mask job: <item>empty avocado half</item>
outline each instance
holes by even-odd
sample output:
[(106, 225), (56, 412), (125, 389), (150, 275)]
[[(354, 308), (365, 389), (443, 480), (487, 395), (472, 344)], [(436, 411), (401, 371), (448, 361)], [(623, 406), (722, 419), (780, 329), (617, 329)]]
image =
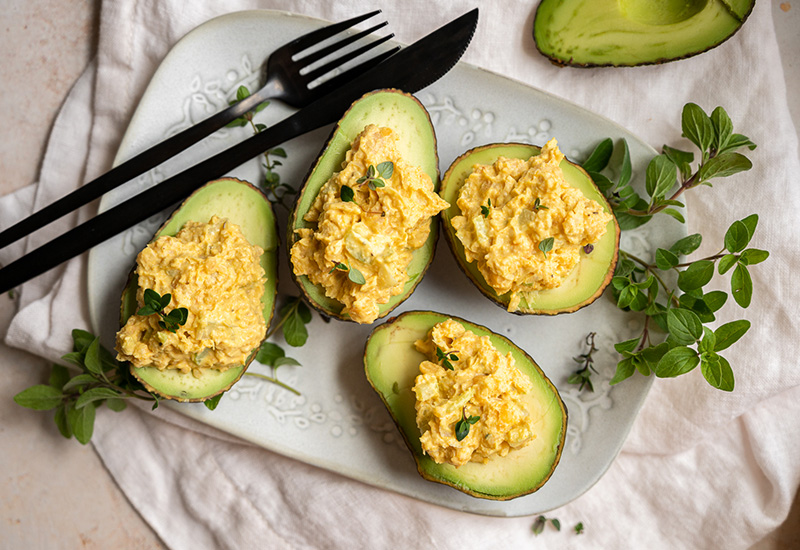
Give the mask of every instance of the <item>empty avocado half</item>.
[[(364, 356), (365, 371), (369, 382), (381, 398), (399, 429), (416, 462), (419, 474), (425, 479), (444, 484), (476, 497), (494, 500), (508, 500), (534, 492), (550, 478), (560, 459), (567, 430), (567, 410), (556, 388), (532, 358), (508, 339), (484, 327), (459, 318), (429, 311), (410, 311), (391, 319), (374, 330), (367, 341)], [(415, 349), (414, 342), (424, 339), (433, 326), (451, 318), (479, 336), (488, 336), (493, 346), (503, 354), (511, 353), (515, 360), (515, 366), (531, 380), (533, 388), (524, 396), (525, 406), (534, 422), (535, 439), (525, 447), (511, 451), (505, 456), (492, 456), (487, 463), (469, 462), (459, 467), (435, 462), (422, 451), (416, 418), (414, 386), (420, 363), (428, 358)]]
[[(260, 263), (265, 272), (265, 291), (262, 298), (264, 320), (268, 328), (273, 312), (277, 286), (277, 257), (278, 241), (276, 223), (271, 204), (262, 192), (247, 182), (231, 178), (225, 178), (207, 183), (184, 201), (154, 235), (153, 240), (163, 235), (174, 235), (189, 221), (207, 223), (214, 215), (226, 219), (239, 226), (248, 242), (263, 249)], [(194, 402), (206, 400), (225, 391), (241, 378), (250, 362), (255, 358), (258, 347), (249, 354), (246, 364), (225, 370), (205, 369), (201, 377), (195, 377), (190, 373), (184, 374), (176, 369), (160, 370), (154, 367), (130, 367), (131, 373), (150, 391), (168, 399)], [(133, 271), (122, 294), (121, 307), (121, 327), (138, 309), (137, 298), (138, 282), (137, 275)]]
[[(355, 101), (336, 125), (330, 137), (312, 166), (298, 195), (289, 222), (287, 234), (289, 251), (299, 238), (295, 230), (315, 226), (304, 219), (324, 184), (337, 172), (341, 170), (346, 155), (355, 139), (370, 124), (390, 128), (399, 135), (398, 148), (403, 160), (419, 167), (432, 179), (436, 193), (439, 183), (438, 160), (436, 136), (428, 113), (422, 104), (413, 96), (398, 90), (387, 89), (372, 92)], [(389, 302), (379, 305), (379, 318), (386, 315), (410, 296), (423, 277), (432, 259), (438, 236), (438, 224), (433, 216), (428, 237), (425, 243), (413, 252), (413, 258), (407, 268), (408, 278), (401, 293), (390, 298)], [(293, 272), (293, 277), (310, 304), (322, 314), (344, 320), (351, 320), (344, 310), (343, 304), (327, 296), (323, 288), (313, 283), (304, 275), (297, 276)]]
[[(582, 251), (577, 265), (561, 285), (555, 288), (522, 293), (518, 309), (513, 313), (524, 314), (545, 314), (550, 315), (573, 312), (591, 303), (599, 297), (611, 281), (618, 257), (620, 229), (615, 217), (609, 223), (605, 233), (590, 252)], [(483, 294), (502, 307), (508, 308), (511, 292), (499, 296), (486, 281), (474, 262), (468, 262), (465, 256), (464, 249), (451, 223), (452, 218), (461, 214), (457, 201), (460, 189), (476, 164), (491, 165), (500, 157), (526, 159), (539, 154), (540, 148), (529, 144), (502, 143), (478, 147), (467, 152), (455, 160), (443, 177), (440, 194), (451, 206), (441, 214), (446, 239), (460, 267)], [(581, 191), (585, 197), (598, 202), (608, 213), (613, 214), (608, 202), (585, 171), (580, 167), (565, 159), (559, 164), (567, 183)]]
[(542, 0), (537, 9), (533, 27), (533, 36), (538, 50), (555, 64), (582, 67), (605, 66), (631, 66), (662, 63), (697, 55), (717, 46), (733, 35), (743, 24), (753, 9), (756, 0), (669, 0), (658, 2), (643, 0)]

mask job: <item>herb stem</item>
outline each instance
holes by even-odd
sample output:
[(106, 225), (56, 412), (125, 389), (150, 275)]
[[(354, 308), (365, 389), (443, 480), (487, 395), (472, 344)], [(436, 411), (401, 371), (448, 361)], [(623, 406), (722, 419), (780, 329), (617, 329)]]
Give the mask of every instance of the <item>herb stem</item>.
[(269, 376), (259, 373), (245, 372), (245, 375), (260, 378), (266, 380), (279, 386), (299, 396), (302, 394), (295, 389), (279, 380), (274, 376)]
[(652, 275), (663, 289), (667, 292), (671, 301), (678, 307), (680, 303), (679, 300), (674, 296), (674, 292), (666, 283), (658, 273), (657, 268), (654, 264), (650, 264), (644, 260), (626, 251), (620, 251), (626, 257), (638, 263), (647, 270), (645, 272)]

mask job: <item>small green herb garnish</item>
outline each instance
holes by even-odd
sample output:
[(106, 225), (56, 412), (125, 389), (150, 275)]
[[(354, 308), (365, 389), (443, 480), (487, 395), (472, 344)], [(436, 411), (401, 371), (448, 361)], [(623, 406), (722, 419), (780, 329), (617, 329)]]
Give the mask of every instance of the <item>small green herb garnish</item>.
[(465, 417), (465, 407), (462, 411), (462, 418), (456, 422), (455, 429), (455, 434), (457, 441), (461, 441), (466, 438), (469, 433), (471, 425), (475, 424), (480, 420), (480, 416), (475, 416)]
[(284, 339), (289, 346), (296, 347), (301, 347), (306, 343), (308, 336), (306, 325), (311, 322), (312, 318), (311, 311), (301, 297), (297, 296), (291, 298), (279, 309), (279, 321), (270, 330), (266, 336), (268, 338), (279, 330), (277, 329), (282, 329)]
[(584, 526), (582, 522), (580, 522), (575, 525), (574, 530), (577, 535), (584, 534)]
[(491, 204), (491, 200), (487, 198), (487, 206), (481, 206), (481, 212), (484, 218), (487, 218), (490, 212)]
[(177, 331), (178, 327), (186, 323), (188, 316), (188, 312), (187, 308), (176, 308), (165, 314), (165, 309), (172, 299), (171, 294), (168, 293), (162, 296), (152, 289), (145, 289), (143, 298), (144, 306), (138, 310), (136, 314), (142, 316), (147, 316), (157, 314), (161, 319), (158, 323), (159, 327), (173, 333)]
[(344, 202), (351, 202), (356, 203), (354, 196), (354, 190), (350, 187), (346, 185), (343, 185), (340, 190), (340, 199)]
[(349, 280), (355, 284), (362, 285), (366, 283), (366, 280), (364, 276), (358, 269), (343, 263), (339, 262), (334, 265), (329, 272), (338, 271), (347, 272)]
[(594, 340), (596, 335), (596, 332), (590, 332), (585, 339), (586, 345), (590, 347), (587, 352), (573, 358), (577, 363), (582, 364), (582, 368), (570, 375), (567, 382), (571, 384), (579, 384), (578, 391), (582, 391), (585, 386), (591, 392), (595, 391), (591, 379), (592, 372), (597, 373), (594, 364), (593, 353), (597, 351)]
[(356, 183), (361, 184), (367, 183), (370, 189), (375, 190), (376, 188), (385, 186), (385, 180), (391, 178), (394, 168), (393, 162), (389, 161), (378, 163), (377, 168), (370, 164), (368, 167), (366, 175), (361, 177), (356, 180)]
[[(753, 287), (749, 268), (768, 259), (768, 251), (748, 247), (758, 223), (758, 216), (753, 214), (730, 224), (718, 253), (692, 261), (682, 261), (680, 256), (688, 256), (700, 247), (702, 236), (696, 233), (680, 239), (667, 248), (658, 248), (652, 259), (642, 258), (621, 249), (611, 285), (618, 308), (645, 314), (643, 329), (638, 337), (615, 344), (615, 349), (622, 356), (610, 384), (617, 384), (638, 372), (646, 376), (673, 377), (688, 373), (698, 366), (707, 383), (726, 392), (734, 390), (734, 373), (729, 363), (720, 353), (741, 338), (751, 326), (749, 321), (742, 319), (723, 324), (713, 329), (705, 325), (716, 321), (716, 313), (727, 301), (728, 293), (720, 290), (704, 290), (714, 277), (731, 271), (730, 288), (735, 302), (742, 308), (748, 307), (752, 298)], [(607, 198), (622, 229), (629, 230), (648, 222), (655, 214), (664, 213), (684, 224), (685, 220), (679, 209), (685, 205), (676, 199), (684, 192), (702, 185), (711, 186), (710, 179), (730, 176), (752, 168), (751, 160), (735, 150), (743, 148), (753, 149), (757, 146), (745, 136), (733, 133), (732, 122), (723, 108), (717, 107), (709, 117), (698, 105), (689, 102), (682, 111), (682, 134), (700, 150), (700, 161), (694, 169), (695, 153), (664, 146), (661, 154), (651, 160), (645, 172), (645, 197), (640, 196), (631, 185), (632, 166), (626, 142), (622, 140), (623, 151), (618, 181), (614, 182), (600, 173), (609, 163), (614, 147), (611, 138), (601, 142), (583, 166)], [(666, 339), (652, 337), (655, 330), (667, 333)], [(677, 275), (677, 287), (670, 282), (669, 274)]]
[(448, 370), (454, 370), (454, 368), (450, 361), (458, 361), (458, 356), (456, 352), (443, 352), (437, 345), (436, 350), (436, 354), (438, 359), (443, 367)]
[(559, 532), (561, 528), (561, 524), (559, 519), (555, 518), (548, 518), (543, 515), (537, 517), (532, 526), (533, 533), (537, 536), (543, 532), (545, 527), (548, 522)]
[(541, 209), (544, 210), (549, 210), (549, 207), (542, 205), (539, 197), (537, 197), (534, 202), (533, 208), (535, 212)]
[(538, 248), (543, 252), (545, 259), (547, 258), (547, 253), (553, 249), (554, 241), (554, 237), (549, 237), (539, 242)]

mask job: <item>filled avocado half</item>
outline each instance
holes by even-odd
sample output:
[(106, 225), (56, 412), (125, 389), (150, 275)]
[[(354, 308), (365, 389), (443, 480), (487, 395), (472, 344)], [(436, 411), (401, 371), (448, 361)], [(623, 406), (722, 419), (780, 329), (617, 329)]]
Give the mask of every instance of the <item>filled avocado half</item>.
[[(341, 169), (346, 155), (357, 136), (369, 125), (390, 128), (399, 135), (398, 148), (404, 160), (421, 168), (430, 178), (434, 185), (434, 193), (438, 191), (439, 179), (437, 145), (434, 129), (428, 113), (422, 104), (413, 96), (398, 90), (387, 89), (372, 92), (355, 101), (335, 126), (329, 139), (313, 164), (297, 197), (293, 211), (290, 216), (287, 237), (289, 251), (299, 239), (295, 229), (315, 227), (304, 219), (324, 184)], [(425, 243), (413, 252), (413, 258), (407, 268), (408, 278), (401, 293), (390, 298), (387, 303), (380, 304), (378, 317), (383, 317), (409, 297), (422, 278), (432, 259), (438, 235), (438, 226), (435, 216), (431, 220), (430, 232)], [(344, 320), (351, 320), (347, 314), (342, 303), (327, 296), (323, 288), (313, 283), (304, 275), (295, 275), (293, 269), (293, 277), (310, 304), (322, 314)]]
[[(448, 485), (476, 497), (495, 500), (507, 500), (537, 491), (550, 477), (560, 460), (567, 429), (567, 410), (556, 388), (532, 358), (506, 338), (483, 327), (456, 317), (428, 311), (410, 311), (392, 319), (374, 329), (367, 342), (364, 355), (365, 370), (369, 382), (381, 398), (403, 436), (415, 460), (419, 474), (425, 479)], [(493, 346), (503, 354), (510, 352), (515, 360), (515, 366), (532, 381), (532, 388), (524, 397), (526, 409), (534, 420), (533, 430), (536, 436), (531, 443), (520, 449), (513, 450), (505, 456), (492, 456), (487, 463), (469, 462), (458, 467), (447, 464), (438, 464), (423, 453), (416, 418), (414, 385), (416, 376), (420, 373), (419, 364), (427, 358), (414, 347), (416, 340), (424, 339), (433, 326), (448, 319), (453, 319), (478, 336), (488, 336)]]
[[(578, 264), (559, 287), (522, 293), (518, 308), (513, 312), (520, 314), (556, 314), (573, 312), (591, 303), (599, 297), (610, 282), (617, 262), (619, 245), (620, 229), (616, 219), (609, 222), (605, 233), (589, 252), (581, 251)], [(474, 263), (467, 261), (463, 247), (452, 226), (451, 219), (461, 214), (457, 201), (460, 189), (476, 164), (491, 165), (500, 157), (527, 159), (540, 153), (540, 148), (529, 144), (502, 143), (483, 146), (468, 151), (453, 162), (443, 177), (440, 194), (451, 206), (441, 214), (446, 239), (459, 265), (481, 292), (501, 307), (508, 308), (511, 292), (499, 296), (486, 281)], [(565, 159), (559, 164), (567, 183), (581, 191), (585, 197), (598, 202), (608, 213), (612, 213), (609, 204), (586, 172), (577, 165)]]
[[(261, 247), (264, 251), (259, 261), (266, 274), (265, 291), (262, 297), (263, 315), (267, 327), (272, 317), (277, 289), (277, 257), (278, 241), (276, 223), (271, 204), (263, 193), (247, 182), (232, 178), (224, 178), (207, 183), (196, 191), (180, 205), (154, 235), (153, 240), (164, 235), (174, 235), (189, 221), (207, 223), (214, 215), (226, 219), (239, 226), (249, 244)], [(259, 349), (255, 347), (245, 364), (225, 370), (205, 369), (201, 377), (195, 377), (190, 373), (184, 374), (176, 369), (160, 370), (154, 367), (130, 367), (131, 373), (150, 391), (168, 399), (193, 402), (206, 400), (227, 390), (242, 376)], [(138, 309), (137, 299), (138, 281), (136, 274), (132, 272), (122, 295), (120, 322), (122, 326)]]
[(689, 57), (706, 51), (719, 45), (734, 34), (743, 24), (753, 9), (756, 0), (670, 0), (659, 2), (640, 0), (542, 0), (537, 9), (533, 27), (533, 34), (537, 49), (555, 64), (583, 67), (602, 66), (631, 66), (660, 63)]

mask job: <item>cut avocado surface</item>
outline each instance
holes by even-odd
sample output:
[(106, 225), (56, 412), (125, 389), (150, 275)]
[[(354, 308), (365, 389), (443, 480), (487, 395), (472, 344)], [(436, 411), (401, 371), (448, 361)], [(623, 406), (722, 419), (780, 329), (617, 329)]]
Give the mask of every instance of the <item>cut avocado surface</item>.
[[(508, 500), (536, 491), (549, 479), (560, 459), (567, 430), (567, 411), (556, 388), (530, 356), (506, 338), (483, 327), (456, 317), (434, 312), (410, 311), (390, 320), (374, 329), (367, 342), (364, 357), (365, 370), (369, 382), (381, 398), (401, 432), (416, 462), (418, 471), (423, 478), (450, 486), (476, 497), (495, 500)], [(527, 446), (510, 452), (505, 457), (493, 456), (486, 464), (470, 462), (457, 468), (448, 464), (438, 464), (423, 453), (419, 439), (421, 435), (416, 423), (415, 395), (412, 389), (419, 370), (419, 364), (427, 358), (414, 347), (415, 340), (423, 339), (434, 325), (449, 318), (455, 320), (479, 336), (489, 336), (492, 344), (503, 354), (512, 352), (517, 368), (530, 378), (534, 388), (524, 396), (526, 407), (534, 420), (536, 438)]]
[[(599, 297), (610, 281), (617, 263), (620, 229), (614, 218), (609, 223), (605, 234), (594, 246), (590, 253), (580, 252), (580, 260), (575, 268), (558, 288), (523, 293), (516, 314), (553, 314), (573, 312), (589, 304)], [(491, 165), (500, 157), (527, 159), (540, 153), (540, 148), (531, 145), (510, 143), (487, 145), (470, 150), (455, 160), (443, 177), (440, 195), (452, 206), (441, 213), (446, 239), (459, 265), (481, 292), (500, 306), (507, 308), (510, 300), (510, 292), (499, 296), (485, 280), (474, 262), (468, 262), (465, 256), (464, 249), (451, 224), (452, 218), (461, 214), (457, 201), (460, 189), (476, 164)], [(613, 213), (605, 198), (585, 171), (564, 158), (560, 165), (568, 184), (578, 189), (588, 198), (599, 202), (608, 213)]]
[(659, 63), (693, 56), (717, 46), (734, 34), (743, 24), (753, 8), (755, 0), (670, 0), (659, 2), (643, 0), (542, 0), (537, 9), (534, 23), (533, 34), (538, 50), (558, 65), (583, 66), (630, 66)]
[[(353, 141), (369, 124), (390, 128), (399, 135), (398, 146), (402, 157), (408, 162), (421, 168), (432, 180), (436, 192), (439, 182), (437, 144), (434, 130), (428, 114), (423, 105), (413, 96), (398, 90), (380, 90), (366, 95), (354, 102), (335, 127), (331, 136), (314, 163), (297, 198), (289, 223), (287, 234), (289, 251), (298, 237), (293, 230), (314, 226), (303, 220), (322, 187), (334, 173), (340, 170)], [(409, 277), (401, 294), (392, 297), (387, 303), (380, 305), (380, 317), (384, 316), (409, 297), (422, 278), (432, 259), (438, 235), (438, 225), (434, 217), (431, 221), (431, 229), (426, 243), (413, 253), (413, 258), (407, 269)], [(311, 305), (326, 315), (349, 321), (347, 314), (342, 312), (343, 304), (326, 296), (323, 288), (310, 282), (306, 276), (294, 276), (298, 285)]]
[[(226, 219), (239, 226), (249, 243), (261, 247), (264, 251), (259, 261), (266, 274), (265, 290), (262, 300), (265, 323), (269, 326), (274, 307), (277, 285), (277, 254), (278, 242), (276, 224), (271, 204), (261, 192), (249, 183), (231, 178), (226, 178), (207, 183), (185, 200), (155, 234), (154, 239), (164, 235), (175, 235), (188, 220), (206, 223), (215, 215)], [(133, 375), (150, 391), (158, 394), (165, 398), (181, 401), (202, 401), (226, 391), (243, 375), (248, 365), (256, 355), (257, 348), (250, 355), (246, 364), (228, 369), (223, 372), (207, 368), (201, 377), (194, 377), (191, 373), (183, 374), (176, 369), (160, 370), (154, 367), (130, 368)], [(136, 298), (138, 283), (136, 275), (132, 273), (122, 294), (121, 313), (121, 325), (138, 310)]]

